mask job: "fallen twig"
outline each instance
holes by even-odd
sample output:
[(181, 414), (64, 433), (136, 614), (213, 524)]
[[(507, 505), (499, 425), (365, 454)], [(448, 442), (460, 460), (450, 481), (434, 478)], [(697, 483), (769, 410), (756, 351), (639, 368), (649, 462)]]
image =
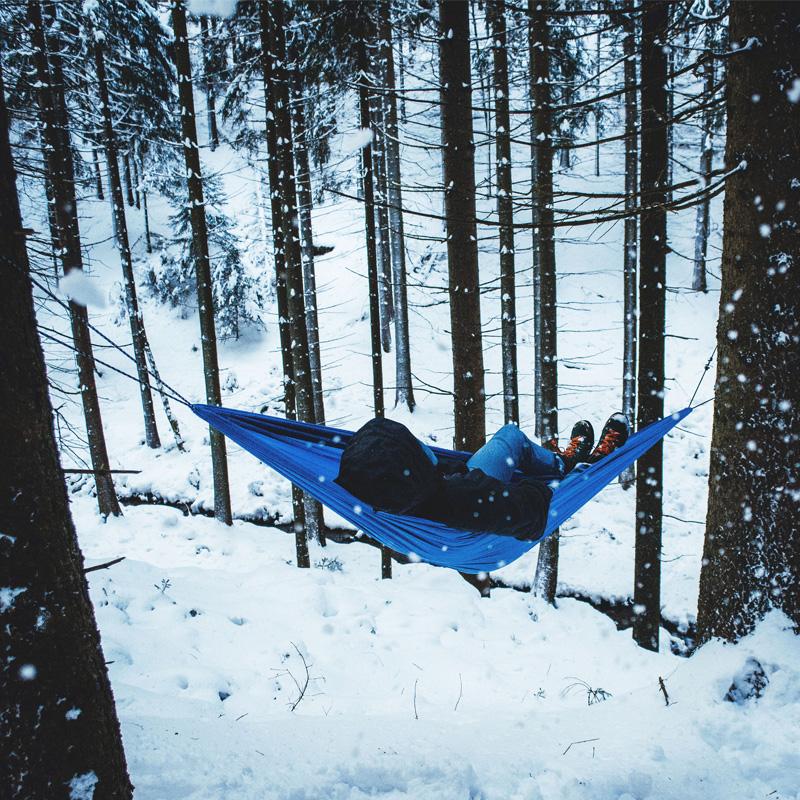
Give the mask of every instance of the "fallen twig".
[(670, 701), (668, 693), (665, 684), (664, 680), (660, 675), (658, 679), (660, 691), (663, 693), (665, 701), (665, 705), (668, 706), (670, 705)]
[(127, 557), (123, 556), (106, 562), (96, 565), (90, 567), (84, 568), (84, 574), (102, 569), (106, 569), (123, 561)]
[(591, 742), (599, 741), (599, 737), (571, 742), (562, 754), (562, 756), (566, 754), (573, 745)]

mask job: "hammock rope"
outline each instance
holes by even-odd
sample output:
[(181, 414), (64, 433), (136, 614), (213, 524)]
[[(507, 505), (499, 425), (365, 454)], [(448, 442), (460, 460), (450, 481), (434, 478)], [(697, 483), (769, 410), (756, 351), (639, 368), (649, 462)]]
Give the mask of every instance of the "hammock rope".
[[(417, 517), (390, 514), (374, 510), (335, 483), (342, 451), (353, 433), (346, 430), (221, 407), (197, 404), (191, 406), (193, 412), (221, 433), (352, 524), (392, 550), (406, 555), (411, 559), (475, 574), (491, 571), (514, 561), (548, 536), (656, 443), (693, 410), (689, 407), (647, 426), (631, 436), (623, 446), (583, 471), (571, 473), (554, 487), (546, 530), (540, 539), (531, 541), (490, 533), (478, 533), (451, 528), (441, 523)], [(471, 454), (433, 447), (439, 460), (466, 461)]]

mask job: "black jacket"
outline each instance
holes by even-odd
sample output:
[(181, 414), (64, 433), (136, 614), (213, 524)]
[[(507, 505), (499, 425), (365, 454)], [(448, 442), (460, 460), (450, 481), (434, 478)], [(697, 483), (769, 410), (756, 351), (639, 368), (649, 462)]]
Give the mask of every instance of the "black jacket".
[(352, 436), (344, 450), (337, 482), (357, 498), (379, 510), (421, 517), (440, 522), (454, 528), (477, 532), (488, 532), (536, 541), (544, 532), (552, 492), (546, 483), (527, 477), (507, 484), (487, 475), (479, 469), (469, 470), (457, 457), (444, 459), (434, 466), (415, 437), (401, 423), (376, 417)]

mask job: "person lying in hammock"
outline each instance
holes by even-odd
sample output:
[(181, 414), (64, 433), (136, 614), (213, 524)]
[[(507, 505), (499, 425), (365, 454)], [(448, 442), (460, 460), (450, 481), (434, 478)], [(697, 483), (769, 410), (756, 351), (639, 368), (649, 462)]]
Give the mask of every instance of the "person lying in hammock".
[[(626, 416), (617, 412), (607, 420), (596, 447), (591, 423), (583, 419), (573, 427), (570, 443), (561, 451), (553, 440), (547, 449), (533, 442), (514, 424), (505, 425), (482, 447), (467, 460), (439, 459), (428, 446), (421, 442), (400, 422), (375, 417), (354, 434), (343, 451), (337, 483), (361, 501), (380, 511), (419, 517), (441, 522), (453, 528), (476, 532), (489, 532), (529, 540), (540, 539), (545, 528), (553, 484), (580, 465), (594, 463), (620, 447), (629, 437), (629, 425)], [(517, 470), (522, 476), (512, 480)]]

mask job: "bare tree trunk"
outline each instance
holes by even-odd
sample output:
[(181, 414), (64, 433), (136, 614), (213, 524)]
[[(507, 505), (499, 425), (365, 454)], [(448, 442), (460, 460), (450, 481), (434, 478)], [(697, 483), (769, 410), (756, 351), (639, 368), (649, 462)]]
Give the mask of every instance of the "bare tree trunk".
[(709, 500), (698, 604), (698, 630), (701, 641), (715, 636), (734, 641), (747, 634), (770, 608), (781, 609), (800, 631), (800, 541), (797, 522), (800, 451), (800, 279), (798, 268), (798, 228), (800, 224), (800, 152), (796, 146), (800, 112), (796, 97), (800, 58), (795, 34), (800, 24), (800, 5), (793, 3), (732, 3), (728, 36), (737, 53), (728, 63), (726, 165), (747, 164), (745, 169), (728, 178), (725, 191), (716, 388), (709, 482)]
[[(282, 237), (285, 256), (287, 303), (295, 396), (295, 406), (298, 419), (307, 422), (315, 422), (304, 295), (301, 249), (298, 232), (297, 191), (295, 179), (294, 152), (290, 107), (290, 93), (285, 36), (284, 5), (283, 0), (269, 4), (262, 0), (261, 7), (262, 26), (267, 28), (263, 40), (273, 46), (268, 55), (272, 61), (269, 69), (271, 82), (269, 89), (274, 96), (272, 107), (277, 137), (279, 174), (278, 189), (283, 210), (281, 221), (283, 225)], [(304, 496), (304, 511), (306, 534), (317, 541), (321, 536), (321, 506), (307, 492)]]
[(395, 71), (393, 53), (390, 3), (386, 0), (381, 0), (379, 7), (381, 24), (380, 38), (385, 66), (387, 105), (385, 119), (386, 133), (385, 137), (387, 172), (394, 309), (396, 373), (395, 406), (403, 404), (412, 412), (415, 405), (412, 386), (405, 252), (405, 244), (402, 209), (402, 197), (397, 102), (397, 95), (395, 91)]
[(162, 402), (163, 409), (172, 430), (177, 449), (183, 453), (185, 450), (185, 444), (182, 436), (180, 432), (179, 424), (172, 411), (171, 406), (158, 370), (149, 342), (145, 341), (145, 352), (150, 372), (154, 379)]
[[(53, 193), (53, 208), (58, 238), (57, 247), (65, 274), (74, 269), (83, 269), (69, 123), (63, 89), (64, 84), (59, 54), (60, 50), (56, 26), (52, 27), (53, 55), (49, 55), (39, 0), (31, 0), (28, 5), (29, 28), (34, 54), (42, 135), (47, 150), (47, 173)], [(78, 377), (99, 509), (102, 515), (121, 515), (121, 510), (109, 472), (110, 468), (95, 379), (95, 366), (86, 308), (70, 302), (70, 316)]]
[(486, 9), (488, 25), (492, 34), (494, 99), (496, 124), (497, 204), (499, 221), (501, 310), (501, 341), (504, 411), (505, 423), (519, 423), (519, 406), (517, 368), (515, 259), (515, 250), (513, 224), (513, 195), (510, 130), (508, 70), (508, 59), (506, 35), (505, 0), (487, 0)]
[(102, 201), (105, 199), (101, 172), (98, 153), (99, 147), (92, 147), (93, 169), (94, 167), (96, 193), (98, 200)]
[[(0, 466), (0, 581), (3, 591), (3, 663), (0, 672), (0, 694), (3, 698), (4, 757), (0, 759), (0, 786), (5, 786), (9, 799), (75, 796), (76, 781), (82, 779), (97, 800), (130, 800), (132, 793), (112, 691), (88, 590), (53, 431), (52, 414), (43, 354), (38, 336), (12, 158), (3, 82), (0, 72), (0, 260), (3, 264), (3, 289), (0, 293), (0, 361), (3, 365), (3, 379), (0, 383), (0, 437), (3, 443)], [(44, 43), (41, 24), (36, 38)], [(42, 21), (38, 9), (32, 15)]]
[(206, 16), (200, 16), (201, 38), (201, 49), (203, 56), (203, 78), (204, 90), (206, 98), (208, 137), (210, 150), (213, 152), (219, 144), (215, 102), (215, 95), (213, 79), (210, 69), (209, 51), (212, 46), (209, 35), (208, 20)]
[[(665, 208), (669, 157), (667, 117), (667, 57), (659, 42), (664, 42), (668, 26), (669, 5), (655, 0), (644, 0), (642, 20), (641, 127), (641, 203), (639, 293), (641, 313), (639, 319), (638, 423), (641, 428), (663, 417), (664, 399), (665, 298), (667, 221)], [(638, 460), (636, 486), (636, 534), (634, 604), (637, 612), (634, 618), (633, 637), (640, 646), (657, 651), (659, 637), (663, 470), (662, 442), (658, 442)]]
[(485, 133), (487, 142), (486, 151), (486, 199), (491, 198), (492, 188), (492, 149), (489, 143), (492, 135), (491, 126), (491, 113), (489, 109), (489, 80), (485, 72), (485, 65), (483, 57), (482, 39), (478, 31), (475, 3), (469, 2), (470, 11), (476, 55), (475, 62), (478, 75), (478, 86), (480, 94), (480, 104), (483, 109), (482, 113)]
[[(221, 398), (212, 290), (208, 237), (192, 86), (192, 76), (187, 33), (185, 0), (172, 0), (172, 24), (175, 36), (174, 57), (178, 80), (181, 124), (193, 240), (206, 395), (208, 404), (221, 406)], [(232, 524), (225, 439), (221, 433), (209, 427), (211, 447), (214, 490), (215, 518), (228, 525)]]
[(295, 67), (292, 71), (292, 114), (298, 197), (298, 208), (300, 219), (301, 253), (303, 264), (304, 298), (309, 347), (309, 360), (311, 372), (315, 421), (319, 424), (324, 424), (325, 418), (322, 379), (315, 269), (312, 220), (311, 215), (313, 200), (310, 167), (306, 140), (307, 134), (301, 73)]
[[(274, 55), (272, 51), (273, 39), (271, 32), (272, 23), (269, 15), (267, 2), (260, 1), (259, 10), (260, 17), (261, 61), (266, 107), (265, 131), (266, 135), (274, 257), (275, 261), (277, 304), (283, 375), (285, 413), (289, 419), (296, 419), (294, 371), (291, 349), (292, 340), (289, 321), (286, 256), (284, 237), (284, 223), (280, 183), (281, 168), (277, 127), (275, 121), (277, 94), (272, 88)], [(306, 531), (304, 495), (298, 486), (292, 485), (293, 524), (295, 533), (296, 559), (299, 568), (310, 568), (310, 561)]]
[[(692, 288), (694, 291), (707, 292), (707, 278), (706, 265), (710, 210), (710, 199), (705, 195), (696, 207), (696, 223)], [(705, 190), (709, 187), (711, 180), (710, 174), (713, 168), (713, 156), (714, 150), (713, 141), (714, 129), (713, 124), (714, 110), (706, 106), (702, 113), (702, 134), (700, 164), (700, 170)], [(704, 104), (710, 104), (713, 98), (715, 76), (714, 63), (712, 58), (713, 48), (713, 28), (707, 22), (705, 32), (705, 53), (708, 58), (703, 65), (704, 79), (704, 91), (703, 100)]]
[(445, 208), (452, 340), (455, 428), (455, 449), (476, 451), (485, 442), (485, 399), (481, 325), (476, 215), (475, 179), (469, 32), (469, 9), (467, 3), (439, 1), (441, 39), (439, 45), (445, 199)]
[[(555, 249), (553, 221), (553, 133), (552, 129), (549, 25), (547, 15), (549, 4), (546, 0), (529, 0), (529, 36), (531, 71), (531, 93), (533, 124), (532, 144), (536, 152), (532, 189), (533, 199), (534, 271), (534, 301), (537, 305), (538, 373), (540, 377), (540, 414), (537, 418), (537, 435), (544, 442), (555, 440), (558, 433), (557, 317), (557, 295)], [(550, 603), (554, 603), (558, 573), (558, 533), (556, 532), (540, 543), (534, 587), (536, 594)]]
[(148, 447), (159, 448), (161, 444), (157, 427), (149, 377), (146, 353), (147, 337), (137, 295), (117, 155), (117, 146), (113, 128), (102, 41), (95, 36), (93, 27), (87, 15), (87, 24), (89, 39), (92, 43), (103, 130), (103, 135), (113, 211), (116, 220), (117, 240), (124, 281), (126, 302), (144, 419), (145, 439)]
[(142, 177), (141, 194), (142, 192), (142, 204), (144, 224), (144, 229), (146, 250), (148, 254), (153, 252), (152, 245), (150, 223), (148, 204), (148, 182), (143, 155), (140, 144), (138, 150), (138, 156), (140, 168), (140, 173)]
[(126, 148), (123, 152), (123, 162), (124, 168), (123, 172), (125, 189), (127, 202), (130, 207), (134, 207), (135, 203), (132, 184), (130, 163), (129, 152), (126, 145)]
[[(375, 217), (373, 156), (371, 142), (362, 149), (362, 180), (364, 200), (366, 244), (367, 249), (370, 319), (373, 384), (373, 409), (376, 417), (383, 417), (385, 413), (383, 391), (378, 267)], [(370, 107), (371, 101), (369, 60), (367, 54), (367, 43), (373, 39), (371, 26), (365, 16), (364, 23), (366, 29), (361, 31), (361, 38), (358, 45), (359, 81), (359, 103), (360, 125), (363, 130), (371, 129)], [(381, 545), (381, 579), (390, 579), (392, 575), (391, 550)]]
[[(595, 145), (595, 176), (600, 176), (600, 139), (602, 134), (601, 127), (601, 105), (597, 102), (594, 107), (595, 109), (594, 119), (595, 125), (595, 138), (597, 143)], [(600, 83), (601, 71), (601, 32), (598, 30), (595, 37), (595, 59), (597, 71), (595, 85), (597, 95), (600, 95), (601, 81)]]
[[(635, 427), (637, 356), (636, 348), (637, 340), (638, 299), (637, 292), (638, 275), (637, 270), (638, 247), (637, 240), (637, 218), (634, 213), (638, 203), (638, 130), (636, 20), (632, 15), (622, 14), (625, 94), (625, 209), (628, 214), (624, 222), (624, 241), (623, 294), (624, 298), (622, 408), (632, 427)], [(635, 470), (632, 465), (620, 475), (620, 482), (626, 490), (635, 483)]]
[(132, 167), (134, 202), (137, 210), (141, 208), (140, 191), (140, 178), (138, 166), (138, 162), (136, 156), (136, 142), (132, 140), (130, 147), (130, 158)]

